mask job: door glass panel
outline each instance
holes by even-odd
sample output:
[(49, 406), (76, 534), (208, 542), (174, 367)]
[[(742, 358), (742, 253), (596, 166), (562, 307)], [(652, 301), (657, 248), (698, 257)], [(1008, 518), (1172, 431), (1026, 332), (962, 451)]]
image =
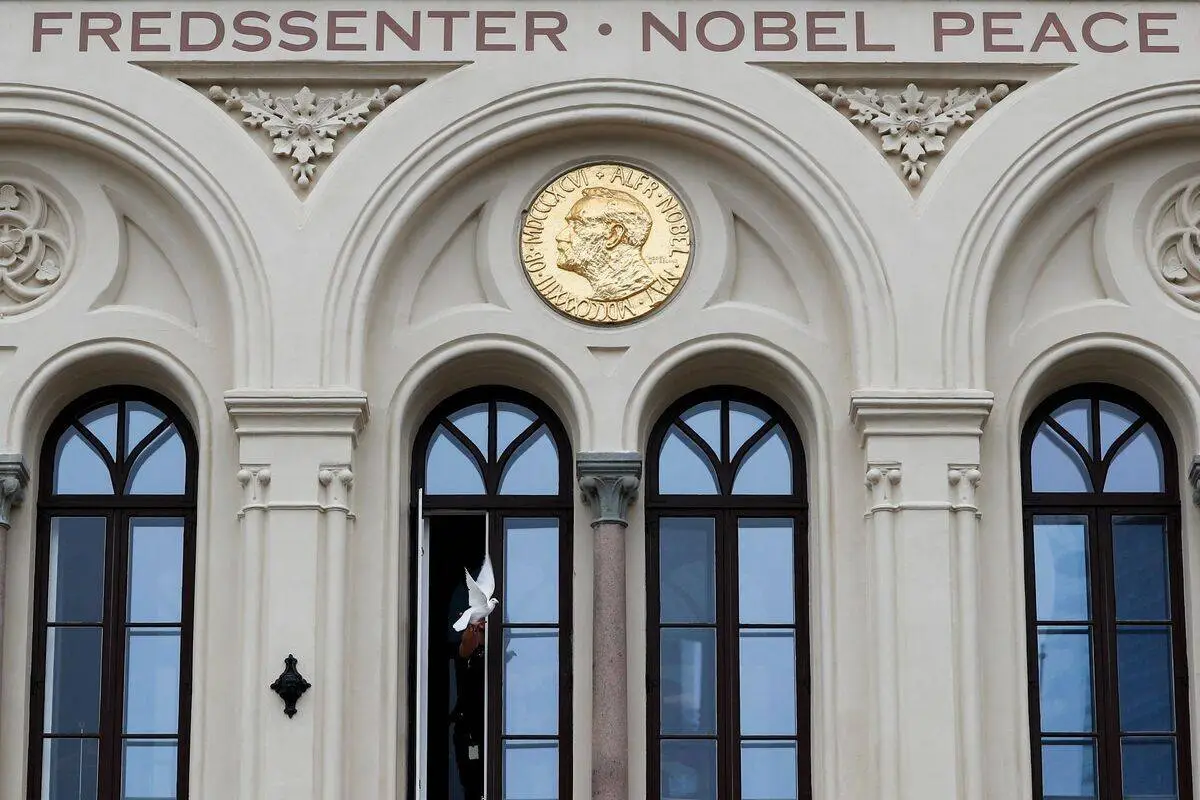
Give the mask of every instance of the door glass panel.
[(1157, 621), (1170, 619), (1167, 551), (1166, 546), (1166, 521), (1163, 517), (1140, 516), (1136, 517), (1114, 517), (1112, 532), (1117, 618), (1123, 621), (1142, 620)]
[(1149, 425), (1143, 425), (1134, 436), (1124, 444), (1114, 457), (1109, 467), (1104, 488), (1105, 492), (1118, 492), (1155, 493), (1165, 491), (1163, 455), (1157, 435)]
[(177, 757), (177, 744), (175, 740), (127, 740), (123, 743), (122, 800), (175, 800), (178, 780)]
[(1177, 770), (1174, 741), (1170, 739), (1138, 738), (1127, 737), (1122, 739), (1122, 771), (1124, 800), (1165, 800), (1178, 798), (1177, 779)]
[(740, 727), (742, 735), (794, 735), (796, 731), (796, 662), (795, 635), (793, 631), (752, 629), (741, 631), (739, 659), (740, 695)]
[(95, 734), (99, 732), (102, 629), (97, 627), (52, 628), (47, 631), (46, 675), (44, 732), (56, 734)]
[(663, 623), (715, 623), (716, 605), (715, 568), (715, 519), (698, 517), (694, 518), (662, 518), (659, 524), (659, 548), (660, 618)]
[(173, 734), (178, 732), (180, 652), (180, 634), (178, 629), (138, 628), (127, 630), (124, 731), (128, 734)]
[(1043, 797), (1047, 800), (1058, 800), (1093, 799), (1097, 798), (1096, 783), (1097, 785), (1095, 750), (1095, 745), (1093, 740), (1044, 739), (1042, 746), (1042, 768)]
[(1117, 438), (1139, 419), (1139, 415), (1125, 407), (1106, 401), (1100, 401), (1100, 428), (1101, 444), (1099, 457), (1103, 458)]
[(1039, 685), (1041, 696), (1041, 727), (1043, 732), (1089, 732), (1093, 730), (1093, 690), (1091, 640), (1089, 629), (1085, 627), (1044, 627), (1039, 628), (1038, 643)]
[(184, 543), (183, 519), (136, 518), (130, 521), (130, 543), (128, 591), (128, 622), (138, 623), (153, 622), (182, 622), (183, 551)]
[(503, 745), (504, 755), (504, 800), (555, 800), (558, 796), (558, 744), (554, 741), (525, 740), (521, 741), (506, 740)]
[(118, 426), (117, 404), (110, 404), (83, 415), (80, 419), (80, 423), (102, 443), (111, 457), (115, 458), (117, 448)]
[(488, 443), (488, 404), (476, 404), (448, 415), (447, 419), (478, 448), (485, 459), (489, 459), (493, 457), (489, 452)]
[(559, 610), (558, 580), (559, 576), (559, 546), (558, 523), (557, 519), (518, 519), (510, 518), (505, 520), (505, 536), (504, 579), (505, 601), (501, 605), (506, 623), (557, 623)]
[(777, 426), (751, 448), (738, 468), (733, 487), (733, 494), (754, 495), (786, 495), (792, 493), (792, 469), (790, 449), (785, 440), (781, 429)]
[(99, 517), (55, 517), (51, 522), (48, 588), (48, 621), (53, 622), (102, 622), (104, 617), (106, 519)]
[(706, 442), (715, 454), (721, 454), (721, 424), (720, 401), (709, 401), (693, 407), (681, 415), (681, 420)]
[[(499, 403), (497, 409), (497, 450), (496, 457), (499, 458), (513, 441), (531, 425), (536, 421), (537, 417), (533, 412), (521, 406), (509, 403)], [(486, 453), (485, 448), (480, 449)]]
[(770, 519), (740, 518), (738, 524), (738, 578), (739, 620), (744, 624), (766, 623), (789, 624), (794, 623), (795, 609), (793, 535), (793, 521), (789, 519)]
[(43, 743), (42, 788), (42, 800), (98, 800), (98, 771), (99, 743), (97, 739), (66, 739), (47, 739)]
[(660, 670), (661, 730), (663, 734), (716, 734), (716, 631), (710, 628), (671, 628), (661, 630), (661, 666)]
[(1084, 516), (1036, 516), (1034, 522), (1035, 592), (1038, 620), (1089, 620), (1088, 538), (1087, 534), (1088, 518)]
[(555, 735), (558, 731), (558, 701), (559, 637), (556, 629), (534, 628), (506, 628), (504, 632), (504, 732), (508, 735)]
[(127, 423), (125, 456), (135, 448), (162, 422), (166, 419), (164, 414), (148, 404), (135, 401), (127, 404)]
[(680, 431), (676, 426), (671, 426), (660, 450), (659, 472), (660, 494), (718, 494), (718, 485), (715, 469), (708, 457), (696, 443)]
[(715, 740), (662, 740), (661, 745), (661, 797), (665, 800), (717, 800), (717, 749)]
[(1084, 464), (1077, 451), (1063, 440), (1059, 434), (1043, 424), (1034, 439), (1031, 451), (1031, 478), (1032, 490), (1036, 492), (1086, 492), (1091, 491), (1090, 479)]
[(760, 409), (741, 402), (731, 402), (729, 409), (730, 441), (728, 458), (732, 459), (746, 442), (766, 424), (770, 421), (770, 416)]
[(159, 434), (138, 456), (131, 468), (128, 493), (134, 495), (178, 495), (185, 493), (186, 473), (186, 454), (182, 439), (175, 427), (171, 426)]
[(54, 477), (54, 493), (62, 495), (72, 494), (79, 495), (107, 495), (113, 493), (111, 475), (108, 467), (96, 449), (75, 429), (71, 428), (63, 435), (58, 444), (55, 458)]
[(741, 746), (741, 800), (792, 800), (797, 798), (797, 747), (795, 741), (744, 741)]
[(476, 495), (485, 493), (484, 482), (480, 468), (466, 446), (439, 425), (433, 437), (428, 450), (426, 465), (426, 493), (441, 495)]
[(1091, 400), (1083, 398), (1067, 402), (1049, 415), (1058, 423), (1090, 453), (1093, 449), (1093, 445), (1091, 441)]
[(1117, 641), (1118, 676), (1121, 730), (1125, 732), (1170, 732), (1174, 730), (1173, 711), (1171, 633), (1167, 627), (1118, 626)]
[(500, 494), (519, 495), (553, 495), (559, 492), (559, 466), (557, 450), (547, 427), (543, 426), (517, 448), (504, 467), (499, 488)]

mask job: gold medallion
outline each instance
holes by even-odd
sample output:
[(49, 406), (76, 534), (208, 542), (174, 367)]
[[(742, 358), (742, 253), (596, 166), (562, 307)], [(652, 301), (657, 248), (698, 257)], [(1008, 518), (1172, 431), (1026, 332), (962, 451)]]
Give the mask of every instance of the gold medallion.
[(575, 168), (554, 178), (539, 192), (523, 216), (520, 238), (521, 261), (534, 289), (553, 308), (571, 318), (595, 325), (612, 325), (632, 322), (657, 309), (675, 293), (689, 270), (693, 246), (693, 231), (689, 214), (676, 194), (659, 178), (629, 165), (598, 163)]

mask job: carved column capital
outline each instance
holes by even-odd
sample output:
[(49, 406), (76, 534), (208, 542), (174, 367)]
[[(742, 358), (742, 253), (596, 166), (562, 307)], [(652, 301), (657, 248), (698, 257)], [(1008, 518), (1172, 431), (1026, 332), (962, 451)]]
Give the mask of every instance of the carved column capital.
[(981, 473), (978, 465), (951, 465), (948, 469), (947, 477), (951, 488), (951, 501), (953, 510), (974, 510), (976, 506), (976, 492), (981, 479)]
[(0, 454), (0, 528), (6, 529), (10, 527), (11, 521), (11, 512), (14, 507), (20, 506), (24, 499), (25, 489), (30, 475), (21, 457), (15, 454)]
[(865, 476), (865, 485), (871, 492), (874, 506), (883, 506), (895, 502), (895, 488), (899, 485), (902, 475), (899, 463), (891, 462), (870, 464)]
[(640, 455), (635, 452), (615, 453), (581, 453), (577, 461), (578, 480), (584, 502), (591, 506), (596, 516), (592, 523), (593, 527), (611, 523), (627, 526), (626, 510), (636, 497), (639, 488), (642, 468)]

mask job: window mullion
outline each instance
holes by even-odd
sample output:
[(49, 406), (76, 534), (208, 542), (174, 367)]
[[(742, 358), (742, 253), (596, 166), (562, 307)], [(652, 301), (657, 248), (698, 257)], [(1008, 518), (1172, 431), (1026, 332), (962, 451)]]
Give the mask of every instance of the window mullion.
[(123, 615), (121, 605), (123, 593), (122, 578), (122, 545), (120, 533), (126, 514), (114, 510), (107, 515), (108, 526), (106, 547), (105, 588), (105, 610), (102, 639), (102, 667), (99, 763), (99, 793), (101, 797), (120, 797), (120, 765), (121, 689), (123, 674), (123, 659), (119, 644), (121, 636)]
[(718, 719), (718, 737), (719, 769), (724, 771), (725, 796), (731, 800), (739, 800), (741, 796), (740, 779), (740, 697), (738, 587), (737, 550), (737, 512), (729, 509), (718, 518), (718, 557), (721, 561), (720, 579), (724, 586), (724, 597), (720, 607), (725, 620), (718, 620), (718, 645), (724, 644), (724, 658), (720, 661), (724, 669), (724, 676), (718, 676), (718, 693), (723, 699), (724, 720)]
[(1118, 798), (1122, 796), (1121, 775), (1120, 699), (1117, 675), (1117, 641), (1114, 568), (1112, 557), (1112, 511), (1106, 507), (1094, 511), (1093, 520), (1095, 531), (1094, 573), (1097, 579), (1096, 604), (1093, 617), (1096, 645), (1095, 663), (1097, 676), (1096, 699), (1097, 730), (1100, 735), (1100, 752), (1098, 756), (1100, 775), (1100, 797)]

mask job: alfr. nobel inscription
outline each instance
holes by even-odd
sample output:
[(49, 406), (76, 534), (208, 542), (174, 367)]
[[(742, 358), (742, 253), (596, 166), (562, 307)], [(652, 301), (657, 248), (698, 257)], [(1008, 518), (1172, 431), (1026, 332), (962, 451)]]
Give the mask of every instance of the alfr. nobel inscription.
[(622, 164), (598, 163), (575, 168), (554, 178), (539, 192), (524, 215), (519, 244), (522, 264), (533, 287), (544, 300), (562, 314), (584, 322), (603, 325), (629, 323), (655, 310), (676, 293), (690, 265), (693, 248), (693, 230), (688, 212), (674, 192), (663, 181), (638, 168)]

